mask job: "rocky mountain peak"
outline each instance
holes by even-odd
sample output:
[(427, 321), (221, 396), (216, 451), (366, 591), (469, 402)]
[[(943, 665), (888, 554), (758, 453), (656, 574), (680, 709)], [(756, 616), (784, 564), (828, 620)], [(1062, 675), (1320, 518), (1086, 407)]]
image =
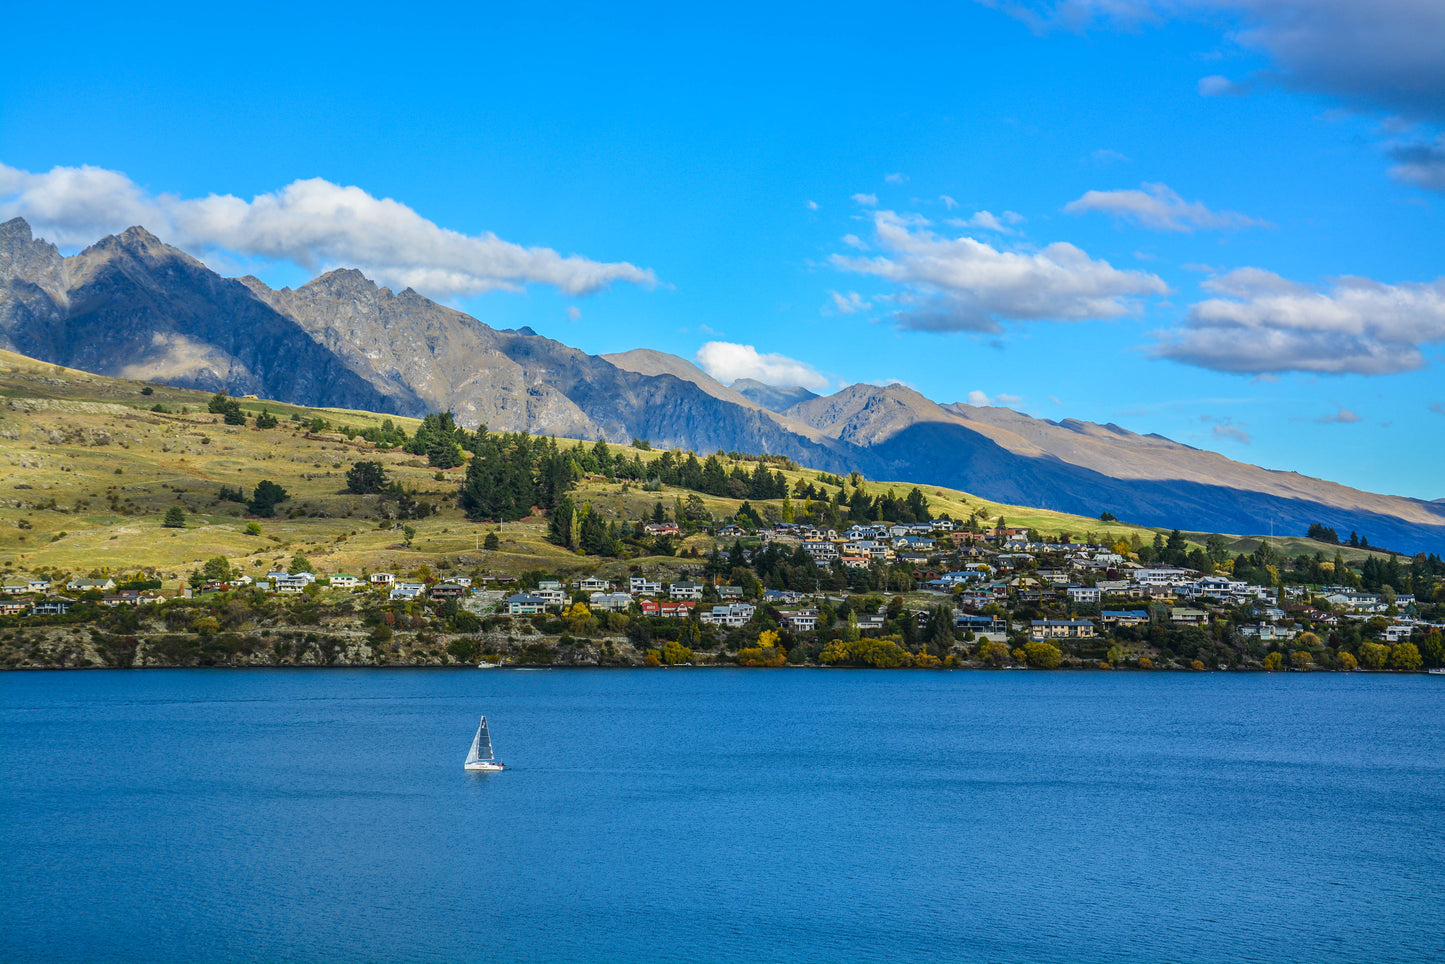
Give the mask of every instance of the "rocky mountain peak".
[(17, 216), (0, 224), (0, 243), (10, 243), (19, 242), (29, 244), (33, 239), (32, 231), (27, 221), (22, 217)]
[(301, 287), (300, 291), (317, 292), (326, 291), (336, 294), (344, 293), (371, 294), (379, 290), (377, 285), (357, 268), (340, 268), (326, 272)]
[(57, 248), (47, 241), (34, 239), (30, 225), (23, 217), (17, 217), (0, 224), (0, 287), (6, 286), (10, 281), (25, 282), (37, 285), (54, 297), (64, 286), (64, 264)]

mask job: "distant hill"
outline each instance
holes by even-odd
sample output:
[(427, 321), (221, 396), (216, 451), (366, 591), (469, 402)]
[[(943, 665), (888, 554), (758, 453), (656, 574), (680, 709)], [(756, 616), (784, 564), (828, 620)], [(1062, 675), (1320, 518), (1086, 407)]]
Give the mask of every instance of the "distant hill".
[(297, 289), (273, 290), (256, 278), (226, 279), (137, 226), (66, 258), (17, 218), (0, 226), (0, 348), (97, 373), (279, 399), (304, 405), (356, 408), (413, 416), (450, 408), (465, 425), (618, 442), (644, 438), (656, 446), (781, 454), (816, 469), (966, 489), (986, 498), (1097, 517), (1103, 511), (1147, 525), (1245, 533), (1302, 534), (1313, 521), (1407, 552), (1445, 552), (1445, 503), (1369, 493), (1294, 473), (1272, 471), (1113, 425), (1037, 419), (1002, 408), (937, 403), (904, 386), (853, 385), (823, 398), (803, 389), (742, 380), (726, 387), (684, 359), (647, 349), (596, 357), (526, 330), (501, 331), (407, 289), (397, 294), (349, 268), (330, 272)]
[(730, 387), (755, 403), (772, 411), (782, 413), (792, 406), (820, 397), (815, 393), (800, 386), (776, 387), (749, 378), (734, 380)]

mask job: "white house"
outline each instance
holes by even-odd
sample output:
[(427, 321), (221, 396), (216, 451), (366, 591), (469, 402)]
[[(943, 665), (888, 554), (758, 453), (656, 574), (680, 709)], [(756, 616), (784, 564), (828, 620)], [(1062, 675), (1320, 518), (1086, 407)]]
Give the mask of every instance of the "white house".
[(807, 632), (816, 629), (818, 621), (818, 612), (815, 608), (797, 611), (783, 612), (779, 616), (784, 626), (794, 632)]
[(1102, 590), (1093, 587), (1071, 586), (1065, 590), (1071, 601), (1077, 604), (1096, 604), (1100, 602), (1102, 597)]
[[(82, 578), (73, 579), (66, 583), (67, 590), (78, 592), (94, 591), (110, 592), (115, 589), (115, 581), (107, 576), (97, 580)], [(44, 580), (30, 580), (27, 591), (38, 591), (43, 592), (48, 590), (50, 583)]]
[(735, 628), (745, 625), (753, 616), (755, 609), (752, 605), (741, 603), (733, 603), (714, 607), (711, 611), (700, 614), (699, 619), (702, 623)]
[(330, 580), (331, 586), (335, 588), (350, 589), (354, 589), (361, 586), (361, 580), (352, 574), (334, 574)]
[(1096, 634), (1094, 622), (1087, 620), (1033, 620), (1030, 625), (1030, 634), (1032, 638), (1040, 640), (1059, 638), (1082, 638), (1091, 637)]
[(703, 584), (688, 581), (670, 583), (669, 594), (670, 598), (677, 600), (701, 600), (703, 592)]
[(592, 609), (597, 609), (618, 612), (625, 612), (631, 607), (633, 600), (629, 594), (621, 592), (593, 592), (589, 598), (589, 604)]
[(592, 576), (584, 579), (579, 582), (577, 588), (584, 593), (609, 593), (612, 587), (609, 581)]
[(269, 575), (271, 586), (274, 592), (286, 594), (300, 594), (315, 578), (308, 579), (309, 573), (292, 574), (281, 573)]
[(559, 588), (555, 588), (555, 582), (552, 587), (546, 588), (540, 587), (531, 594), (544, 600), (545, 604), (551, 606), (565, 606), (568, 598), (566, 592)]
[(372, 574), (369, 579), (370, 584), (374, 587), (388, 587), (395, 584), (395, 578), (393, 574), (381, 572)]
[(652, 581), (640, 576), (632, 576), (629, 581), (629, 591), (635, 595), (656, 596), (662, 594), (662, 585), (660, 581)]

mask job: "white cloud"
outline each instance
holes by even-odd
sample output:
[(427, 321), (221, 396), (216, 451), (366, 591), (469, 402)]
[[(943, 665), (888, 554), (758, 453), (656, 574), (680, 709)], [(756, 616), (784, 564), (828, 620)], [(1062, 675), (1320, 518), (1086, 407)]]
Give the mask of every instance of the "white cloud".
[(1212, 435), (1215, 440), (1229, 440), (1248, 445), (1252, 443), (1252, 437), (1229, 416), (1215, 416), (1208, 414), (1203, 414), (1198, 417), (1201, 422), (1212, 424)]
[(820, 209), (818, 203), (812, 200), (805, 200), (805, 206), (811, 211), (816, 211)]
[(830, 289), (829, 294), (833, 302), (834, 309), (841, 314), (853, 314), (870, 309), (873, 306), (856, 291), (849, 291), (846, 296)]
[(1107, 166), (1116, 163), (1128, 162), (1129, 158), (1120, 152), (1109, 149), (1095, 149), (1089, 156), (1094, 163), (1099, 166)]
[(1386, 151), (1396, 163), (1389, 170), (1390, 176), (1397, 180), (1435, 191), (1445, 191), (1445, 133), (1437, 135), (1432, 141), (1397, 142), (1387, 146)]
[(900, 172), (891, 173), (885, 174), (884, 179), (885, 183), (899, 185), (906, 183), (909, 179), (906, 175)]
[(1246, 92), (1246, 87), (1226, 77), (1219, 75), (1210, 75), (1200, 79), (1197, 84), (1198, 93), (1204, 97), (1220, 97), (1241, 95)]
[(1350, 424), (1362, 421), (1361, 417), (1343, 406), (1337, 404), (1337, 413), (1317, 417), (1314, 421), (1320, 424)]
[(1340, 374), (1388, 374), (1420, 368), (1426, 363), (1420, 346), (1445, 341), (1445, 276), (1430, 283), (1385, 284), (1361, 277), (1338, 277), (1327, 291), (1301, 284), (1262, 269), (1242, 268), (1204, 283), (1205, 288), (1221, 296), (1192, 305), (1184, 327), (1159, 333), (1155, 355), (1214, 370), (1253, 374), (1293, 371)]
[(1116, 317), (1134, 310), (1127, 297), (1168, 293), (1168, 286), (1157, 276), (1137, 271), (1121, 271), (1067, 243), (1054, 243), (1037, 252), (1002, 251), (968, 237), (943, 239), (911, 220), (889, 211), (874, 212), (876, 243), (886, 254), (870, 258), (833, 255), (829, 261), (840, 270), (878, 276), (898, 284), (901, 290), (892, 297), (905, 306), (894, 318), (901, 327), (934, 331), (997, 331), (1001, 320), (1077, 320)]
[(878, 203), (876, 194), (860, 193), (851, 194), (851, 199), (861, 206), (872, 207), (876, 207)]
[(855, 234), (850, 233), (842, 236), (842, 241), (849, 246), (861, 250), (868, 250), (868, 245)]
[(766, 384), (783, 387), (798, 386), (817, 391), (828, 387), (828, 379), (806, 363), (775, 353), (759, 353), (754, 346), (717, 341), (705, 343), (695, 355), (696, 363), (718, 381), (728, 385), (740, 378), (751, 378)]
[(998, 404), (1009, 406), (1020, 404), (1024, 401), (1024, 397), (1005, 393), (1000, 393), (997, 397)]
[(1142, 190), (1088, 191), (1079, 198), (1064, 205), (1063, 212), (1076, 215), (1096, 211), (1108, 213), (1151, 229), (1189, 232), (1197, 228), (1225, 230), (1256, 226), (1270, 226), (1266, 222), (1232, 211), (1217, 212), (1209, 210), (1202, 202), (1188, 202), (1163, 183), (1143, 183)]
[(968, 219), (957, 218), (949, 219), (945, 223), (955, 227), (971, 227), (1006, 234), (1018, 233), (1003, 223), (1016, 224), (1023, 220), (1023, 216), (1011, 211), (1006, 211), (1000, 218), (985, 210), (980, 210)]
[(1216, 440), (1232, 440), (1246, 445), (1251, 444), (1252, 438), (1246, 431), (1234, 424), (1218, 424), (1213, 426), (1212, 433)]
[(143, 225), (163, 239), (185, 248), (212, 247), (242, 255), (290, 261), (309, 269), (354, 266), (381, 283), (412, 287), (442, 299), (500, 289), (516, 290), (528, 284), (549, 284), (570, 295), (588, 294), (616, 282), (655, 286), (654, 272), (624, 262), (604, 263), (539, 247), (526, 247), (502, 240), (489, 232), (470, 236), (438, 226), (398, 201), (374, 197), (358, 187), (338, 185), (318, 178), (297, 181), (248, 201), (229, 195), (187, 199), (148, 192), (119, 172), (86, 166), (36, 174), (0, 165), (0, 220), (23, 215), (37, 234), (63, 246), (83, 245), (132, 225)]
[(950, 211), (954, 209), (958, 206), (958, 202), (953, 198), (947, 195), (940, 195), (940, 200), (945, 204), (945, 209)]
[(1436, 0), (1202, 0), (976, 0), (1015, 16), (1037, 31), (1057, 27), (1078, 31), (1100, 25), (1129, 30), (1175, 18), (1225, 24), (1224, 34), (1243, 48), (1265, 52), (1274, 62), (1268, 78), (1285, 85), (1334, 95), (1349, 103), (1400, 111), (1411, 116), (1445, 117), (1445, 42), (1445, 5)]
[(992, 405), (991, 400), (987, 394), (980, 390), (972, 390), (967, 397), (967, 404), (980, 407)]
[(576, 306), (569, 306), (567, 310), (568, 319), (573, 322), (579, 321), (582, 316), (581, 310)]

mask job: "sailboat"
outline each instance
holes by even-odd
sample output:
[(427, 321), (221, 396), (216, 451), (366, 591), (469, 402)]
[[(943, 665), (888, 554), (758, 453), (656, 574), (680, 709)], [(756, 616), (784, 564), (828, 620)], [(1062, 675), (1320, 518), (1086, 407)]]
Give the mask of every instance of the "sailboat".
[(505, 767), (499, 762), (495, 761), (486, 718), (482, 716), (475, 736), (464, 765), (465, 770), (469, 771), (490, 772), (501, 771)]

